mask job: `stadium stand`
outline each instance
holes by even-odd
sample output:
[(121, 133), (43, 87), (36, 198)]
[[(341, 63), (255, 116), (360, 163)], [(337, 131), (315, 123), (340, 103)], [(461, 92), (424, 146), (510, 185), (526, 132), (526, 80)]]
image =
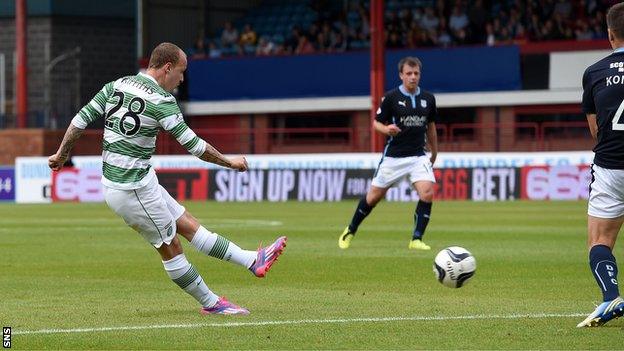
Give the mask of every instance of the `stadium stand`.
[[(501, 2), (477, 1), (389, 0), (386, 4), (385, 18), (386, 48), (391, 49), (426, 47), (447, 47), (467, 45), (495, 45), (557, 40), (589, 40), (606, 38), (605, 11), (611, 3), (607, 1), (567, 1), (561, 0), (535, 1), (510, 0)], [(365, 1), (334, 2), (318, 0), (271, 0), (249, 10), (246, 15), (235, 23), (227, 22), (219, 35), (203, 40), (213, 45), (225, 56), (248, 55), (302, 54), (364, 50), (370, 47), (369, 3)], [(257, 50), (256, 37), (262, 39), (263, 49)], [(247, 39), (248, 34), (254, 37), (251, 41)], [(194, 48), (189, 48), (188, 53), (194, 53)]]

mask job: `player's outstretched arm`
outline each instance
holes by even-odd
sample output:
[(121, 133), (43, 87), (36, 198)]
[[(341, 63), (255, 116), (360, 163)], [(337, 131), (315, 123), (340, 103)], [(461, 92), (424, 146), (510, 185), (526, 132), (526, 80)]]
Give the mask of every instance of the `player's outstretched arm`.
[(233, 169), (243, 172), (247, 171), (248, 165), (245, 157), (241, 156), (234, 157), (230, 158), (226, 157), (218, 151), (218, 150), (208, 143), (206, 143), (206, 147), (204, 152), (198, 157), (205, 161)]
[(84, 130), (77, 127), (72, 124), (70, 124), (59, 147), (59, 148), (55, 154), (50, 156), (48, 162), (49, 167), (54, 171), (57, 171), (61, 169), (68, 158), (69, 157), (69, 153), (72, 149), (75, 143), (80, 137)]

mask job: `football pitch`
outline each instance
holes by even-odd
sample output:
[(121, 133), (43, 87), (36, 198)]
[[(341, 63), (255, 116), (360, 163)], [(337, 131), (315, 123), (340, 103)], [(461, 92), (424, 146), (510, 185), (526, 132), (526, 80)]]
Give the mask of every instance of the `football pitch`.
[[(237, 203), (191, 202), (184, 205), (207, 227), (245, 248), (255, 249), (259, 242), (270, 243), (279, 233), (289, 237), (287, 249), (264, 280), (256, 278), (243, 268), (202, 255), (185, 243), (185, 252), (213, 291), (251, 310), (250, 316), (200, 316), (197, 303), (168, 279), (156, 252), (103, 204), (0, 205), (0, 325), (12, 327), (12, 349), (472, 349), (622, 349), (623, 318), (599, 328), (579, 329), (575, 327), (602, 299), (587, 264), (585, 202), (436, 202), (425, 240), (433, 249), (425, 253), (407, 250), (415, 204), (382, 202), (366, 220), (347, 251), (337, 248), (337, 238), (352, 216), (356, 201), (334, 203)], [(465, 287), (449, 290), (435, 280), (431, 262), (438, 250), (455, 244), (471, 251), (477, 259), (477, 273)], [(624, 258), (616, 245), (615, 256), (623, 263)]]

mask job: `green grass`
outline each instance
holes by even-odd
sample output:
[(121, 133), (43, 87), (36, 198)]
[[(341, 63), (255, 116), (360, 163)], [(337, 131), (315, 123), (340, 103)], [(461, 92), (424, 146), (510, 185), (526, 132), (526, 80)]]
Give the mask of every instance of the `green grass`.
[[(0, 205), (0, 323), (13, 328), (13, 349), (420, 349), (623, 349), (624, 320), (613, 321), (601, 328), (577, 330), (574, 326), (588, 314), (601, 297), (587, 265), (585, 202), (436, 202), (425, 241), (434, 248), (429, 252), (412, 252), (408, 250), (414, 204), (382, 202), (364, 223), (348, 251), (337, 249), (337, 237), (349, 220), (357, 202), (336, 203), (186, 203), (187, 209), (202, 221), (205, 227), (221, 234), (245, 248), (255, 249), (260, 241), (267, 244), (279, 234), (289, 235), (287, 251), (265, 279), (257, 279), (240, 267), (204, 256), (185, 244), (185, 252), (214, 291), (251, 310), (251, 316), (200, 316), (196, 302), (168, 279), (156, 252), (103, 204)], [(479, 268), (472, 282), (460, 289), (448, 289), (435, 281), (431, 263), (438, 249), (456, 244), (472, 250)], [(120, 326), (120, 330), (19, 334), (46, 329), (107, 328)], [(559, 314), (565, 317), (540, 317), (539, 314)], [(623, 262), (620, 250), (615, 255)], [(466, 319), (447, 319), (458, 316)]]

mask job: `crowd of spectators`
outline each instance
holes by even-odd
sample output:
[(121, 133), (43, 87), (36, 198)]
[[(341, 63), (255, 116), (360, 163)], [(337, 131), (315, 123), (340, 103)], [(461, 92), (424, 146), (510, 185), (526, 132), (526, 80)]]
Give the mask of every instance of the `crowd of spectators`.
[[(387, 0), (384, 22), (386, 48), (391, 49), (434, 47), (449, 47), (467, 45), (494, 45), (555, 40), (584, 40), (603, 39), (607, 38), (605, 18), (606, 8), (619, 1), (599, 0), (528, 0), (491, 1), (483, 0), (413, 0), (418, 6), (402, 6), (401, 0)], [(226, 23), (219, 37), (208, 40), (200, 38), (189, 52), (192, 58), (213, 58), (236, 55), (254, 55), (258, 56), (340, 52), (365, 49), (370, 46), (370, 20), (368, 2), (350, 1), (347, 8), (336, 11), (327, 0), (316, 0), (310, 2), (310, 11), (314, 11), (316, 20), (305, 27), (292, 23), (290, 33), (283, 35), (259, 35), (248, 22), (240, 31), (230, 22)]]

